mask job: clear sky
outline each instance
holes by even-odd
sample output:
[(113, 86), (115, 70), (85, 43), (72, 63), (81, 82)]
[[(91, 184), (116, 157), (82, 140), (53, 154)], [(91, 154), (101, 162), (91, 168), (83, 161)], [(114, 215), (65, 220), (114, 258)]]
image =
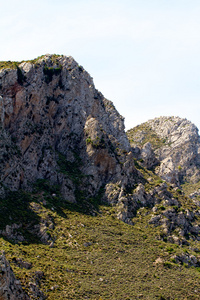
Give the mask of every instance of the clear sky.
[(180, 116), (190, 120), (200, 129), (200, 0), (75, 0), (0, 0), (0, 35), (1, 39), (0, 54), (0, 60), (14, 60), (18, 61), (35, 58), (46, 53), (70, 55), (89, 72), (94, 79), (95, 87), (102, 92), (106, 98), (112, 101), (117, 109), (125, 118), (126, 129), (130, 128), (155, 117), (164, 116)]

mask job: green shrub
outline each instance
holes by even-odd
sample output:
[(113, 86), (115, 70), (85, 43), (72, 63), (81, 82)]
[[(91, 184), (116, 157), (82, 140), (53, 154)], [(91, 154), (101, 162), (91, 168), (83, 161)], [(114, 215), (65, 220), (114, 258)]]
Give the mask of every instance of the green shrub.
[(174, 253), (174, 249), (170, 246), (167, 246), (166, 249), (167, 252), (171, 254), (173, 251)]
[(176, 205), (171, 206), (173, 207), (176, 212), (180, 211), (179, 210), (179, 207)]
[(103, 137), (101, 137), (101, 140), (98, 136), (93, 140), (92, 141), (91, 137), (88, 137), (86, 140), (86, 144), (91, 144), (93, 148), (100, 149), (101, 149), (105, 148), (106, 144), (105, 146), (105, 141)]
[(164, 205), (160, 205), (158, 208), (158, 209), (163, 210), (167, 209), (166, 208)]
[(163, 180), (159, 179), (155, 181), (155, 185), (157, 186), (161, 184), (162, 182), (163, 184)]
[(92, 140), (91, 137), (88, 137), (86, 140), (86, 144), (92, 144)]
[(180, 195), (182, 192), (182, 190), (181, 189), (177, 189), (177, 191)]
[(164, 266), (168, 268), (172, 268), (173, 266), (173, 264), (172, 263), (167, 261), (167, 262), (164, 263)]

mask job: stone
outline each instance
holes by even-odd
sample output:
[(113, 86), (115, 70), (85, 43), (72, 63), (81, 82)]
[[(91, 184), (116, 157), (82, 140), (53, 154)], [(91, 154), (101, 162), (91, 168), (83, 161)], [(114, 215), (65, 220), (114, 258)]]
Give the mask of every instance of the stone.
[(192, 199), (193, 199), (199, 196), (200, 196), (200, 189), (199, 189), (195, 191), (188, 196)]
[(28, 262), (26, 262), (19, 258), (15, 259), (12, 261), (17, 264), (15, 265), (18, 265), (18, 267), (27, 269), (31, 269), (32, 268), (32, 264)]
[(198, 264), (199, 263), (196, 257), (197, 256), (186, 254), (183, 254), (179, 255), (174, 255), (171, 257), (174, 261), (175, 260), (176, 263), (180, 263), (182, 264), (184, 263), (188, 265), (189, 266), (195, 266), (195, 268)]
[(92, 242), (86, 242), (82, 245), (85, 247), (88, 247), (92, 245)]
[(5, 237), (12, 241), (17, 242), (23, 242), (25, 240), (23, 236), (19, 231), (18, 233), (18, 228), (19, 230), (22, 226), (22, 224), (17, 224), (13, 223), (15, 224), (7, 225), (6, 226), (4, 230), (0, 230), (0, 234)]
[(155, 265), (162, 264), (164, 263), (163, 259), (160, 257), (158, 257), (153, 264)]
[(174, 235), (170, 236), (168, 236), (167, 241), (174, 244), (178, 245), (182, 245), (182, 239), (181, 239), (178, 237)]
[(161, 218), (161, 215), (157, 215), (155, 216), (151, 216), (153, 217), (149, 220), (149, 224), (158, 224)]
[(47, 298), (44, 294), (39, 288), (37, 284), (33, 282), (29, 282), (29, 292), (33, 299), (36, 298), (34, 299), (38, 299), (43, 300)]
[(20, 280), (19, 282), (16, 278), (9, 263), (6, 259), (4, 254), (0, 256), (0, 274), (1, 272), (0, 279), (0, 299), (3, 300), (13, 300), (17, 299), (22, 300), (28, 300), (30, 299), (28, 295), (23, 291)]

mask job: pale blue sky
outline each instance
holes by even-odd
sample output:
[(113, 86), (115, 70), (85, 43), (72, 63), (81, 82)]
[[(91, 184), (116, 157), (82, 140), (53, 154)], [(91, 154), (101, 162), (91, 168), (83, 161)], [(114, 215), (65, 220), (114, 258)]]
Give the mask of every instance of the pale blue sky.
[(17, 60), (32, 59), (46, 53), (52, 53), (70, 55), (92, 75), (95, 85), (108, 99), (112, 100), (119, 112), (124, 116), (127, 129), (153, 118), (163, 115), (185, 117), (200, 127), (200, 0), (112, 0), (108, 1), (102, 0), (39, 0), (6, 0), (0, 0), (1, 17), (0, 22), (1, 43), (0, 52), (0, 60)]

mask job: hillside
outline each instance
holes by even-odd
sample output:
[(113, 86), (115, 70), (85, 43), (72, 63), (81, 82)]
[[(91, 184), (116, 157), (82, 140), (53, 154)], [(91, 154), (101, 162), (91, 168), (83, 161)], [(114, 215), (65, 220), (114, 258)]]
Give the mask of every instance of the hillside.
[(198, 197), (199, 165), (199, 137), (196, 127), (188, 121), (178, 118), (157, 118), (125, 133), (123, 117), (117, 112), (112, 102), (108, 100), (95, 88), (91, 76), (71, 57), (55, 55), (45, 55), (32, 61), (0, 63), (0, 158), (1, 162), (0, 177), (0, 235), (1, 249), (6, 253), (1, 255), (0, 299), (90, 299), (198, 299), (199, 290), (200, 248), (200, 214)]

